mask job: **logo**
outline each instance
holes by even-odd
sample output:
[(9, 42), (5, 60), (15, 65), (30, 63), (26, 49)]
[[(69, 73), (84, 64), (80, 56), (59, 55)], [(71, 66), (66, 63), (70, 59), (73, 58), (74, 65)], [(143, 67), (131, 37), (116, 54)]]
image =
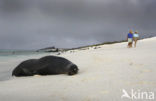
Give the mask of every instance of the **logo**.
[(128, 93), (125, 89), (122, 89), (122, 93), (123, 93), (121, 97), (122, 99), (125, 98), (134, 100), (138, 100), (136, 99), (141, 100), (139, 99), (144, 100), (144, 99), (147, 100), (154, 100), (154, 92), (149, 92), (138, 90), (130, 89), (132, 90)]

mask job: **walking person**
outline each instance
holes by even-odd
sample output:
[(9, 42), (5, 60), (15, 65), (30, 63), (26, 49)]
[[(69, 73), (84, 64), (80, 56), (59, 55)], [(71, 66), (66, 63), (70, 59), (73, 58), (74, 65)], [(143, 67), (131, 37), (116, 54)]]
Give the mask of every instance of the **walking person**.
[(135, 33), (133, 35), (134, 47), (136, 47), (137, 42), (139, 38), (139, 35), (137, 31), (135, 31)]
[(128, 48), (132, 48), (133, 38), (133, 32), (134, 31), (130, 30), (127, 36), (128, 46)]

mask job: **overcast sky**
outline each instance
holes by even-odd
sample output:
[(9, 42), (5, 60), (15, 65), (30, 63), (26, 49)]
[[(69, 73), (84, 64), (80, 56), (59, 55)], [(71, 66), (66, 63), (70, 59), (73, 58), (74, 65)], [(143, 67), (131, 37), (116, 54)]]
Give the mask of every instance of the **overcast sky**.
[(0, 49), (38, 49), (47, 47), (51, 46), (55, 46), (61, 48), (68, 48), (81, 46), (99, 43), (110, 41), (121, 40), (125, 39), (129, 29), (138, 30), (140, 33), (140, 35), (147, 34), (156, 33), (156, 0), (0, 0)]

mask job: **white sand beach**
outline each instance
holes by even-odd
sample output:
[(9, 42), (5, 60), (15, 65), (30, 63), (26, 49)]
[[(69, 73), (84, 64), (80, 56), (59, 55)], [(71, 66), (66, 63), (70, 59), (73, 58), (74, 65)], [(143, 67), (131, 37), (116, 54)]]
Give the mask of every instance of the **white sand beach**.
[[(127, 42), (119, 43), (108, 45), (101, 45), (99, 49), (94, 49), (94, 47), (90, 47), (89, 50), (75, 50), (72, 53), (68, 52), (58, 55), (68, 59), (74, 63), (78, 65), (79, 70), (80, 70), (78, 74), (73, 76), (69, 76), (64, 74), (58, 75), (43, 76), (21, 77), (20, 78), (14, 77), (9, 78), (9, 76), (7, 80), (0, 81), (0, 101), (132, 101), (128, 98), (121, 98), (122, 93), (123, 94), (122, 90), (125, 89), (129, 94), (132, 89), (139, 92), (154, 92), (156, 98), (156, 37), (140, 40), (139, 40), (136, 48), (127, 48)], [(8, 59), (0, 62), (0, 72), (8, 73), (11, 77), (11, 72), (18, 64), (24, 60), (34, 58), (38, 58), (46, 55), (44, 54), (40, 55), (26, 56)], [(156, 101), (156, 99), (151, 101)], [(140, 101), (145, 101), (144, 99)]]

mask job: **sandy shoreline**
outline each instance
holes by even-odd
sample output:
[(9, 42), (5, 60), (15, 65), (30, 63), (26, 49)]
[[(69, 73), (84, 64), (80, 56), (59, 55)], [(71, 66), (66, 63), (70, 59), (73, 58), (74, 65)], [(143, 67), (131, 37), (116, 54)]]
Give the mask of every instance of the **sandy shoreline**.
[[(80, 70), (79, 74), (74, 76), (60, 75), (44, 76), (40, 76), (16, 78), (15, 77), (4, 81), (0, 81), (0, 101), (132, 101), (126, 98), (122, 99), (121, 98), (122, 93), (122, 89), (129, 91), (132, 89), (146, 91), (156, 92), (156, 61), (155, 63), (156, 57), (156, 37), (152, 38), (139, 40), (137, 48), (133, 48), (129, 49), (126, 47), (127, 43), (126, 42), (109, 45), (103, 45), (99, 47), (102, 47), (97, 49), (91, 48), (88, 50), (76, 50), (72, 53), (68, 52), (60, 55), (68, 59), (77, 64)], [(26, 59), (33, 58), (38, 58), (44, 56), (44, 55), (29, 56), (29, 57), (26, 56), (22, 58), (17, 58), (16, 60), (0, 61), (0, 72), (6, 73), (11, 76), (11, 72), (16, 65), (17, 65), (22, 61)]]

